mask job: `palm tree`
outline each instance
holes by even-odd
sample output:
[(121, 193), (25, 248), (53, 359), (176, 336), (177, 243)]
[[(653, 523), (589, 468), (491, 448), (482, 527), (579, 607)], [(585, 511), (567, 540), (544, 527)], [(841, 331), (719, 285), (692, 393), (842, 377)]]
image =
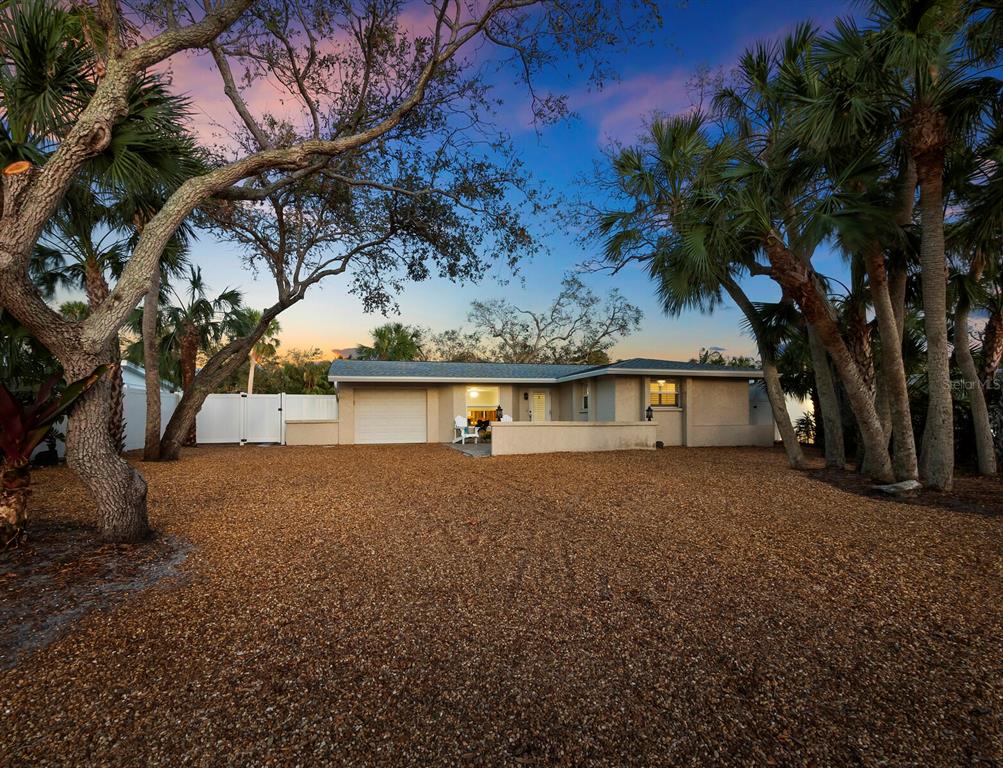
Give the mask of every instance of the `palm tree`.
[(916, 168), (921, 228), (920, 257), (924, 318), (927, 341), (927, 369), (929, 400), (920, 461), (924, 482), (934, 488), (949, 489), (953, 481), (954, 458), (953, 435), (953, 407), (950, 376), (950, 344), (948, 336), (947, 266), (944, 217), (945, 199), (944, 177), (947, 153), (955, 143), (971, 136), (988, 101), (998, 90), (998, 81), (979, 76), (965, 49), (965, 34), (969, 8), (953, 0), (934, 0), (920, 5), (911, 0), (871, 0), (868, 38), (873, 62), (880, 63), (878, 88), (873, 92), (880, 106), (896, 115), (902, 144)]
[[(281, 330), (280, 322), (276, 319), (272, 319), (267, 326), (265, 331), (251, 349), (248, 355), (249, 366), (246, 393), (253, 394), (255, 371), (256, 366), (260, 363), (275, 357), (280, 343), (278, 336)], [(236, 323), (232, 335), (245, 335), (261, 321), (262, 314), (260, 310), (247, 308), (241, 311), (236, 319)]]
[[(800, 94), (808, 93), (815, 33), (804, 25), (776, 45), (758, 45), (741, 57), (735, 86), (720, 90), (714, 101), (735, 144), (734, 160), (720, 170), (711, 198), (714, 206), (727, 210), (743, 231), (738, 236), (767, 260), (766, 271), (805, 316), (816, 374), (821, 385), (830, 359), (854, 416), (863, 446), (862, 470), (882, 482), (894, 478), (888, 443), (866, 375), (851, 351), (823, 279), (812, 266), (812, 254), (819, 243), (847, 226), (859, 226), (860, 218), (878, 218), (865, 197), (855, 192), (853, 181), (865, 171), (866, 155), (837, 169), (836, 173), (806, 151), (795, 127)], [(820, 388), (827, 438), (827, 454), (842, 420), (827, 416), (826, 400), (835, 400), (835, 389)]]
[[(189, 270), (188, 280), (182, 292), (172, 288), (175, 303), (165, 310), (165, 327), (167, 331), (162, 346), (176, 355), (182, 386), (185, 391), (190, 390), (196, 374), (198, 355), (220, 341), (231, 327), (241, 308), (242, 296), (238, 290), (228, 288), (211, 300), (208, 296), (209, 290), (202, 277), (201, 268), (192, 266)], [(196, 444), (196, 428), (194, 422), (183, 444), (191, 446)]]
[(406, 325), (398, 322), (384, 324), (372, 330), (372, 346), (361, 344), (357, 345), (357, 358), (363, 360), (413, 360), (420, 359), (422, 355), (423, 334), (420, 328)]
[(632, 260), (645, 262), (666, 314), (677, 315), (689, 308), (711, 313), (722, 301), (726, 292), (743, 312), (758, 346), (768, 397), (791, 467), (803, 468), (806, 463), (788, 414), (774, 358), (775, 350), (768, 342), (752, 302), (738, 284), (737, 276), (749, 268), (751, 255), (729, 229), (719, 210), (703, 209), (695, 214), (694, 198), (702, 194), (701, 186), (723, 166), (731, 149), (730, 142), (711, 143), (704, 128), (704, 116), (696, 114), (653, 122), (646, 147), (623, 150), (614, 160), (615, 184), (631, 205), (627, 210), (606, 213), (597, 226), (605, 241), (605, 259), (616, 271)]
[[(57, 285), (83, 290), (90, 310), (96, 309), (110, 294), (109, 277), (119, 275), (125, 258), (124, 244), (117, 229), (113, 209), (101, 201), (92, 188), (77, 183), (68, 190), (58, 211), (50, 221), (35, 250), (32, 271), (42, 291), (50, 296)], [(112, 366), (108, 375), (112, 383), (109, 434), (118, 451), (124, 450), (124, 392), (120, 365), (122, 353), (117, 344), (112, 344), (108, 353)]]

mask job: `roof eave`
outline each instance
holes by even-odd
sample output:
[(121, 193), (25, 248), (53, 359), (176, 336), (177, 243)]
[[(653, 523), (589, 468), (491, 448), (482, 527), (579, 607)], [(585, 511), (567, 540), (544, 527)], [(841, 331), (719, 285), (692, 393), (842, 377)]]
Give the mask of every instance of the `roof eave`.
[(395, 382), (412, 383), (437, 383), (444, 384), (448, 383), (459, 384), (475, 383), (480, 384), (554, 384), (559, 383), (559, 379), (554, 378), (472, 377), (453, 377), (403, 376), (368, 376), (328, 375), (328, 381), (335, 383), (339, 382), (354, 383), (391, 383)]
[(562, 382), (606, 375), (670, 376), (692, 377), (727, 378), (743, 378), (748, 379), (763, 378), (762, 370), (749, 371), (723, 369), (719, 370), (669, 369), (612, 368), (605, 369), (571, 374), (559, 378), (558, 382)]

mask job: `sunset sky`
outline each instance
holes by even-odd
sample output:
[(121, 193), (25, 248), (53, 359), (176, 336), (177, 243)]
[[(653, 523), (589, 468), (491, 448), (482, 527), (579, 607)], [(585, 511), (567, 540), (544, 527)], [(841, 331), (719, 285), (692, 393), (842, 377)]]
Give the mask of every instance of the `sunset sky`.
[[(576, 182), (588, 176), (611, 140), (630, 143), (653, 110), (670, 113), (686, 109), (691, 103), (685, 84), (699, 67), (730, 69), (743, 49), (756, 40), (780, 35), (798, 21), (809, 19), (826, 28), (836, 16), (850, 13), (850, 4), (838, 2), (779, 0), (770, 4), (720, 0), (697, 0), (684, 6), (667, 5), (662, 30), (615, 60), (621, 79), (596, 92), (554, 73), (554, 84), (565, 89), (578, 118), (544, 130), (541, 135), (515, 117), (510, 128), (520, 153), (537, 178), (561, 193), (588, 190)], [(457, 285), (439, 280), (409, 285), (399, 299), (401, 321), (437, 330), (464, 325), (469, 302), (476, 298), (504, 297), (524, 308), (543, 308), (556, 293), (563, 273), (597, 254), (581, 246), (573, 229), (546, 237), (547, 253), (522, 264), (518, 278), (503, 286), (489, 279), (475, 285)], [(621, 342), (613, 351), (613, 358), (640, 356), (687, 360), (702, 347), (721, 347), (729, 354), (754, 354), (754, 343), (740, 331), (740, 313), (730, 304), (709, 317), (693, 313), (670, 319), (661, 313), (648, 278), (635, 269), (616, 275), (590, 274), (585, 281), (602, 294), (614, 286), (645, 311), (641, 332)], [(369, 340), (369, 329), (384, 321), (383, 316), (364, 313), (360, 301), (347, 292), (345, 279), (335, 278), (311, 289), (306, 299), (280, 316), (283, 348), (319, 347), (324, 354)], [(202, 135), (224, 140), (235, 119), (227, 108), (216, 70), (206, 58), (177, 58), (170, 63), (176, 90), (190, 94), (196, 105), (196, 127)], [(191, 253), (213, 291), (235, 286), (243, 291), (248, 305), (262, 307), (274, 301), (274, 286), (268, 279), (257, 279), (243, 266), (233, 245), (203, 235)], [(505, 115), (526, 115), (525, 98), (509, 84), (495, 93), (506, 99)], [(770, 280), (761, 277), (748, 280), (746, 286), (753, 300), (770, 300), (777, 297)], [(818, 253), (815, 266), (823, 273), (840, 270), (839, 257)], [(276, 94), (259, 89), (248, 96), (252, 106), (276, 99)]]

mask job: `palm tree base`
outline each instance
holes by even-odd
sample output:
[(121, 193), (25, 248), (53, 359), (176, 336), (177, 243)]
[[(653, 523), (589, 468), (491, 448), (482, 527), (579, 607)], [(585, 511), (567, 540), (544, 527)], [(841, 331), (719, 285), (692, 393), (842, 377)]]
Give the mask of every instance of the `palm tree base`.
[(28, 512), (27, 499), (29, 491), (25, 489), (21, 489), (0, 491), (0, 550), (16, 543), (23, 537), (25, 528), (28, 522)]

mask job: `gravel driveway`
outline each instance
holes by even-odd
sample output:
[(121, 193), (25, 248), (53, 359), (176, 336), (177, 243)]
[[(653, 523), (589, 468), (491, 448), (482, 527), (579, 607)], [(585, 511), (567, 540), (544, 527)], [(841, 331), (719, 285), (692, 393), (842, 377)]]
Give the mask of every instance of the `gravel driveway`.
[[(442, 446), (357, 446), (329, 448), (199, 448), (173, 464), (142, 466), (150, 481), (151, 517), (157, 528), (191, 543), (182, 580), (129, 595), (113, 607), (84, 616), (69, 635), (0, 672), (0, 765), (697, 765), (1003, 765), (1003, 518), (863, 498), (785, 468), (782, 452), (751, 449), (673, 449), (645, 452), (470, 459)], [(33, 503), (43, 519), (89, 515), (80, 488), (64, 468), (40, 472)]]

